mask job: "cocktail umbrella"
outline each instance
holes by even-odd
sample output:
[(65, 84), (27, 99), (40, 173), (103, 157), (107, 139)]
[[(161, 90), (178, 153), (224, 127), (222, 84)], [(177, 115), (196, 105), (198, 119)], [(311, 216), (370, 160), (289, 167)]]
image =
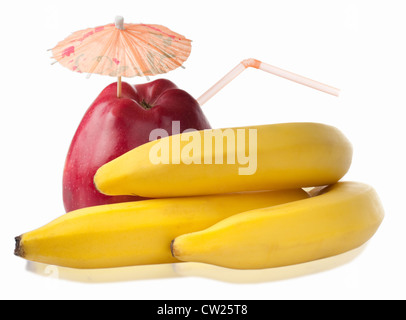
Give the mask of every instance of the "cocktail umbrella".
[(117, 95), (121, 97), (121, 77), (149, 76), (166, 73), (179, 67), (187, 60), (191, 51), (191, 41), (179, 34), (172, 31), (166, 27), (160, 25), (146, 24), (125, 24), (123, 17), (118, 16), (113, 24), (91, 28), (75, 32), (59, 43), (52, 49), (53, 57), (57, 62), (75, 72), (106, 75), (118, 78)]

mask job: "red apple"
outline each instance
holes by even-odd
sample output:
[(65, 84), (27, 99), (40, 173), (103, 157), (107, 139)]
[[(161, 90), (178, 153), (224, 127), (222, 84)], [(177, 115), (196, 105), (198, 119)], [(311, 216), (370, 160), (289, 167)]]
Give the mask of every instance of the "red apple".
[(179, 121), (180, 126), (177, 130), (195, 129), (197, 130), (210, 129), (210, 125), (196, 100), (169, 80), (160, 79), (149, 83), (132, 86), (128, 83), (122, 82), (122, 97), (117, 99), (117, 82), (107, 86), (96, 99), (85, 114), (73, 138), (66, 160), (63, 177), (63, 197), (65, 208), (67, 212), (86, 207), (105, 204), (140, 200), (141, 198), (133, 196), (107, 196), (98, 192), (94, 186), (93, 178), (96, 172), (102, 165), (143, 144), (149, 142), (151, 131), (158, 128), (164, 129), (171, 135), (180, 132), (172, 132), (173, 121)]

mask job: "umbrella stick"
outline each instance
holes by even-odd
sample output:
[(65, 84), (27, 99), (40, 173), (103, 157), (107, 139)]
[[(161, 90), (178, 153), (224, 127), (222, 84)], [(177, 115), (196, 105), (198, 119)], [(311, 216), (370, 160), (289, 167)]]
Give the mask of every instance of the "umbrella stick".
[(121, 98), (122, 94), (122, 80), (121, 76), (118, 77), (117, 86), (117, 98)]
[(250, 67), (262, 70), (264, 71), (295, 82), (329, 94), (336, 96), (338, 96), (340, 91), (336, 88), (327, 85), (305, 77), (296, 74), (276, 67), (254, 59), (248, 59), (241, 62), (201, 96), (197, 100), (201, 106), (214, 96), (216, 94), (246, 69)]
[[(124, 18), (121, 16), (116, 16), (115, 21), (115, 27), (120, 30), (124, 30)], [(122, 92), (122, 80), (121, 76), (118, 76), (117, 87), (117, 97), (120, 98), (121, 98)]]

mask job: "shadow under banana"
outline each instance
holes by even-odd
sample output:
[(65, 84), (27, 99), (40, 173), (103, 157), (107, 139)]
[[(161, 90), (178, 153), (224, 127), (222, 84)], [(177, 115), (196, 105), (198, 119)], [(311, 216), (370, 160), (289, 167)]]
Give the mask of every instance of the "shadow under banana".
[(230, 269), (202, 263), (188, 262), (138, 266), (117, 268), (101, 269), (76, 269), (56, 266), (33, 262), (27, 262), (27, 270), (45, 277), (84, 283), (101, 283), (122, 282), (146, 280), (162, 279), (182, 277), (200, 277), (227, 283), (236, 283), (243, 284), (271, 282), (290, 279), (326, 271), (342, 266), (350, 262), (361, 254), (365, 248), (367, 244), (365, 244), (360, 247), (342, 254), (327, 258), (299, 264), (283, 267), (254, 270), (242, 270)]

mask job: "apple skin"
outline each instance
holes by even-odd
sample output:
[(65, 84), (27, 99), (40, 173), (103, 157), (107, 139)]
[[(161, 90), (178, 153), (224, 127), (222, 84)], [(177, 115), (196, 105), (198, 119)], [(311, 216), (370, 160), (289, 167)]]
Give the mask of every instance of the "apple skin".
[(172, 136), (172, 121), (180, 121), (180, 132), (189, 129), (203, 130), (212, 128), (197, 101), (185, 91), (180, 89), (171, 81), (164, 79), (159, 79), (154, 81), (133, 86), (122, 81), (122, 97), (117, 99), (117, 83), (112, 83), (103, 90), (86, 112), (72, 140), (66, 159), (63, 175), (63, 200), (66, 212), (92, 206), (140, 200), (144, 198), (133, 196), (106, 196), (97, 191), (93, 182), (94, 175), (101, 166), (129, 151), (149, 141), (151, 131), (158, 128), (164, 129)]

